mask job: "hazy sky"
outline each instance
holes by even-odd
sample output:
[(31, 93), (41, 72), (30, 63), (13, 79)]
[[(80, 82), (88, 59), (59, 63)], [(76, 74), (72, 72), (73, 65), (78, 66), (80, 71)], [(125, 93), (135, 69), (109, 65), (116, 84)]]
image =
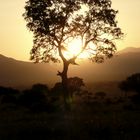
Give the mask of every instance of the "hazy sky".
[[(28, 31), (26, 27), (26, 23), (23, 18), (22, 15), (24, 11), (25, 1), (26, 0), (0, 0), (0, 54), (15, 58), (19, 60), (23, 60), (28, 61), (29, 59), (29, 54), (30, 50), (32, 47), (32, 33)], [(118, 49), (121, 49), (127, 47), (140, 47), (140, 0), (112, 0), (114, 9), (119, 10), (119, 14), (117, 16), (118, 21), (120, 26), (125, 34), (125, 38), (117, 43)]]

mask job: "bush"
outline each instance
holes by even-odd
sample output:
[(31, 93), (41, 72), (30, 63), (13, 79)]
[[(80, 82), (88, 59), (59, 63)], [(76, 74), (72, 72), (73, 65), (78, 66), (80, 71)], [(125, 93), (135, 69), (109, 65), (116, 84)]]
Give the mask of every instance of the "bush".
[(36, 84), (37, 85), (33, 85), (31, 89), (24, 90), (22, 93), (23, 94), (19, 96), (18, 100), (19, 104), (24, 106), (29, 107), (33, 105), (33, 104), (44, 103), (47, 101), (47, 96), (49, 91), (47, 86), (46, 85)]
[(97, 92), (95, 93), (95, 97), (99, 98), (100, 99), (104, 99), (106, 95), (106, 93), (101, 91), (102, 92)]
[(128, 77), (127, 78), (124, 82), (123, 80), (119, 85), (119, 87), (122, 91), (126, 92), (131, 91), (137, 92), (136, 93), (140, 94), (140, 73), (135, 73), (137, 74), (134, 74)]
[(23, 106), (30, 109), (31, 111), (36, 112), (40, 112), (44, 111), (51, 112), (55, 110), (55, 106), (53, 100), (52, 102), (52, 97), (50, 96), (50, 92), (47, 86), (42, 84), (36, 84), (34, 85), (33, 85), (31, 89), (24, 90), (22, 93), (23, 94), (19, 96), (18, 101), (19, 105)]
[(12, 104), (10, 103), (15, 104), (17, 103), (17, 100), (15, 96), (13, 95), (4, 95), (1, 100), (1, 104), (7, 104), (9, 103)]
[(16, 89), (14, 89), (10, 87), (4, 87), (0, 86), (0, 96), (7, 95), (15, 95), (19, 93), (20, 92)]
[(137, 95), (134, 95), (131, 97), (130, 98), (133, 103), (137, 105), (140, 105), (140, 95), (139, 94), (135, 94)]

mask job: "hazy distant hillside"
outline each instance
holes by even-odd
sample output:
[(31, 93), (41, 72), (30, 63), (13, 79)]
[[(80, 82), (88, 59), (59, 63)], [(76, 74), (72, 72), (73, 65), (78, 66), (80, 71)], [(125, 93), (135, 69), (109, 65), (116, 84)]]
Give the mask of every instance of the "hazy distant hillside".
[[(100, 64), (96, 64), (89, 62), (83, 63), (85, 64), (80, 64), (79, 68), (73, 68), (73, 71), (77, 74), (78, 74), (85, 79), (85, 81), (89, 82), (98, 81), (119, 81), (124, 79), (128, 76), (134, 73), (140, 72), (140, 52), (136, 53), (125, 53), (119, 54), (115, 56), (111, 59), (106, 60), (104, 63)], [(81, 73), (80, 71), (81, 69)]]
[(54, 67), (49, 64), (36, 64), (28, 62), (18, 61), (11, 58), (8, 58), (2, 55), (0, 55), (0, 85), (6, 86), (19, 87), (29, 86), (35, 83), (53, 83), (57, 79), (56, 75), (56, 71), (55, 67)]
[(128, 47), (118, 52), (119, 54), (124, 53), (129, 53), (140, 52), (140, 48), (130, 47)]
[[(70, 66), (69, 73), (69, 77), (74, 76), (78, 76), (84, 79), (85, 82), (88, 83), (100, 81), (104, 82), (105, 81), (119, 81), (124, 79), (128, 76), (134, 73), (139, 72), (140, 72), (140, 52), (131, 52), (127, 53), (121, 53), (115, 56), (111, 59), (106, 60), (103, 64), (98, 64), (92, 63), (88, 61), (81, 61), (79, 62), (79, 66)], [(9, 86), (20, 87), (24, 86), (22, 87), (28, 86), (35, 83), (44, 83), (53, 84), (58, 80), (60, 80), (58, 76), (56, 75), (57, 71), (62, 69), (59, 65), (53, 64), (34, 64), (30, 62), (27, 62), (19, 61), (0, 55), (0, 85)]]

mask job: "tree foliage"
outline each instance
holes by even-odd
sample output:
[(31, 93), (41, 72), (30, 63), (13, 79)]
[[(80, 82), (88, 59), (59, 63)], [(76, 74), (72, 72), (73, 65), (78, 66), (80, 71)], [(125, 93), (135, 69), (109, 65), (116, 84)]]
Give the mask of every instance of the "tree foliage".
[(134, 74), (128, 77), (127, 78), (126, 80), (121, 82), (119, 86), (121, 90), (126, 91), (132, 91), (136, 92), (140, 94), (140, 73), (135, 73), (137, 74)]
[[(116, 15), (118, 12), (111, 8), (111, 4), (112, 4), (111, 0), (28, 0), (26, 3), (24, 17), (27, 22), (27, 26), (34, 34), (33, 47), (31, 51), (31, 60), (34, 60), (36, 62), (48, 62), (52, 61), (55, 62), (66, 61), (70, 64), (75, 64), (75, 61), (78, 56), (85, 51), (88, 52), (89, 59), (95, 62), (103, 62), (105, 58), (109, 58), (112, 57), (116, 49), (114, 40), (121, 38), (123, 34), (120, 29), (121, 28), (117, 27)], [(81, 50), (77, 55), (75, 55), (71, 58), (66, 58), (64, 54), (64, 50), (67, 50), (67, 46), (69, 41), (76, 38), (81, 39), (82, 43)]]
[(31, 89), (28, 89), (24, 90), (22, 95), (20, 95), (19, 100), (19, 104), (26, 106), (31, 106), (35, 104), (45, 103), (47, 101), (47, 97), (49, 96), (47, 96), (49, 92), (49, 90), (47, 86), (48, 85), (40, 84), (37, 84), (33, 85)]
[[(78, 92), (76, 93), (80, 92), (81, 88), (81, 87), (85, 86), (84, 82), (82, 81), (84, 80), (78, 77), (72, 77), (68, 78), (68, 89), (72, 96), (74, 92)], [(62, 83), (58, 82), (59, 83), (56, 83), (54, 87), (52, 89), (52, 93), (56, 93), (58, 96), (59, 92), (61, 94), (63, 91)]]

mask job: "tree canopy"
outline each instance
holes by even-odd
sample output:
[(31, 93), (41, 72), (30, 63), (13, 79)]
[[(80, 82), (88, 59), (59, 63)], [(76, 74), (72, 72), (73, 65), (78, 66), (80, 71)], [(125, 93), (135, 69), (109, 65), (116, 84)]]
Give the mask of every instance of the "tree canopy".
[[(48, 62), (52, 61), (55, 62), (66, 61), (70, 64), (76, 64), (75, 61), (78, 56), (85, 51), (89, 54), (88, 57), (91, 60), (95, 62), (103, 62), (105, 58), (109, 58), (112, 57), (116, 49), (116, 46), (114, 40), (121, 38), (123, 34), (120, 29), (117, 25), (116, 17), (117, 11), (111, 8), (111, 4), (112, 4), (111, 0), (28, 0), (26, 3), (24, 17), (27, 22), (27, 27), (34, 33), (33, 47), (31, 51), (31, 60), (34, 60), (36, 62)], [(82, 43), (80, 52), (78, 54), (74, 55), (70, 58), (68, 58), (63, 54), (67, 49), (68, 43), (75, 38), (80, 39)]]
[(126, 91), (133, 91), (140, 94), (140, 73), (135, 73), (137, 74), (132, 74), (132, 75), (126, 78), (126, 80), (121, 82), (120, 85), (119, 84), (121, 90)]

